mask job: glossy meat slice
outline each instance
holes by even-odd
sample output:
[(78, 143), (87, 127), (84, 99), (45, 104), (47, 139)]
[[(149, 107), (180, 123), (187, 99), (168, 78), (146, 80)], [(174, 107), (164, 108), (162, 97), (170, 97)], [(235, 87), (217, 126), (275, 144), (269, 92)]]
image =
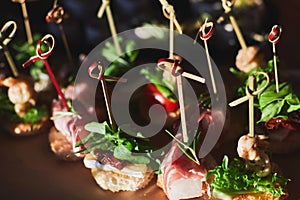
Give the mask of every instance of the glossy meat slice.
[(205, 165), (203, 161), (199, 165), (194, 162), (184, 155), (178, 146), (178, 142), (174, 141), (169, 151), (165, 156), (162, 162), (162, 166), (161, 167), (162, 173), (159, 178), (159, 182), (158, 185), (161, 186), (167, 196), (170, 200), (189, 199), (203, 196), (207, 196), (206, 192), (210, 197), (209, 190), (209, 186), (206, 180), (206, 175), (207, 171)]

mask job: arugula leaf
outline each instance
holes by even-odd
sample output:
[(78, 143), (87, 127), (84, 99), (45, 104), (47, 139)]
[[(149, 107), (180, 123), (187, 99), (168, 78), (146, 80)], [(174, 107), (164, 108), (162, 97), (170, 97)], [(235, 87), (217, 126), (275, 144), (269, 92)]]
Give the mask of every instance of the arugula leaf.
[(127, 137), (122, 137), (122, 131), (119, 127), (117, 131), (112, 130), (106, 121), (102, 123), (94, 122), (87, 123), (84, 128), (91, 133), (76, 143), (76, 146), (79, 147), (84, 145), (86, 149), (84, 149), (79, 152), (88, 153), (96, 149), (100, 149), (106, 151), (111, 151), (116, 158), (120, 160), (125, 160), (133, 163), (140, 164), (149, 164), (151, 160), (150, 157), (134, 155), (136, 153), (144, 153), (146, 154), (152, 152), (152, 148), (148, 145), (140, 144), (137, 139), (141, 139), (143, 141), (147, 141), (141, 136), (141, 132), (136, 134), (140, 137), (139, 138)]
[(117, 159), (130, 161), (130, 162), (138, 164), (144, 164), (146, 165), (150, 163), (150, 159), (144, 156), (133, 156), (131, 151), (123, 145), (118, 145), (120, 146), (115, 147), (113, 155), (117, 158)]
[(231, 195), (235, 195), (239, 194), (268, 192), (274, 196), (279, 197), (284, 194), (284, 190), (289, 180), (281, 176), (276, 173), (271, 174), (265, 177), (259, 177), (256, 173), (251, 171), (246, 168), (244, 163), (241, 159), (235, 158), (229, 162), (229, 158), (225, 155), (221, 165), (215, 167), (215, 169), (208, 171), (206, 178), (214, 177), (212, 184), (213, 191), (215, 191)]

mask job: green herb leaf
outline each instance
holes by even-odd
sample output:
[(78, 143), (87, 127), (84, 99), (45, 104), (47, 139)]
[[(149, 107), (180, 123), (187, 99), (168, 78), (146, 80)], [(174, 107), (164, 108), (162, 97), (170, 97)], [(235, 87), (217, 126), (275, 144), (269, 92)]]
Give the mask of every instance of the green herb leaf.
[(261, 119), (256, 123), (263, 122), (264, 122), (274, 117), (280, 113), (285, 103), (285, 100), (281, 100), (281, 101), (271, 103), (264, 107), (261, 111), (262, 112)]
[(100, 123), (96, 122), (91, 122), (87, 124), (84, 127), (87, 131), (97, 133), (104, 135), (105, 135), (106, 131), (104, 130), (106, 130), (106, 126), (108, 126), (107, 122)]
[(28, 123), (32, 124), (32, 125), (41, 121), (44, 117), (48, 116), (48, 112), (46, 107), (44, 106), (40, 106), (42, 107), (32, 107), (28, 109), (23, 117), (22, 116), (23, 121)]
[(146, 165), (150, 163), (150, 159), (144, 156), (133, 156), (131, 151), (126, 148), (126, 147), (122, 145), (118, 145), (120, 146), (115, 147), (113, 155), (118, 159), (123, 160), (127, 160), (133, 163), (140, 164), (144, 164)]
[(90, 152), (96, 149), (99, 149), (113, 152), (115, 157), (121, 160), (126, 160), (138, 164), (147, 164), (151, 162), (151, 157), (143, 156), (139, 156), (133, 155), (136, 153), (144, 153), (146, 154), (152, 152), (153, 148), (146, 144), (142, 143), (141, 144), (136, 140), (141, 138), (141, 141), (146, 141), (140, 132), (135, 135), (139, 135), (140, 138), (130, 137), (122, 137), (122, 132), (119, 127), (117, 131), (113, 131), (107, 122), (100, 123), (96, 122), (91, 122), (85, 125), (85, 129), (91, 133), (85, 137), (80, 140), (76, 145), (77, 147), (84, 146), (85, 148), (84, 152)]
[(256, 173), (251, 171), (246, 168), (244, 162), (240, 159), (236, 158), (229, 162), (229, 158), (226, 156), (224, 156), (221, 166), (217, 166), (214, 170), (209, 170), (206, 177), (208, 180), (211, 176), (214, 178), (212, 182), (213, 194), (215, 190), (218, 194), (220, 192), (229, 195), (235, 195), (240, 194), (253, 193), (268, 192), (274, 196), (279, 197), (284, 194), (284, 190), (289, 180), (283, 177), (278, 175), (277, 173), (271, 174), (265, 177), (259, 177)]

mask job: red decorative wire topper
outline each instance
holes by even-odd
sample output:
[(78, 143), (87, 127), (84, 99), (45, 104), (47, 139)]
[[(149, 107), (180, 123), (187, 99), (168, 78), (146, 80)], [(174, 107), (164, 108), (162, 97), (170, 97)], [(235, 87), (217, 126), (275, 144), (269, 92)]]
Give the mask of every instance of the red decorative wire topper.
[[(24, 69), (25, 68), (27, 67), (31, 64), (39, 60), (42, 60), (51, 79), (64, 105), (68, 112), (69, 110), (70, 112), (70, 107), (69, 107), (65, 98), (59, 86), (51, 69), (46, 59), (52, 54), (55, 42), (54, 37), (50, 34), (46, 34), (42, 39), (37, 42), (36, 55), (37, 56), (33, 56), (27, 61), (22, 65)], [(46, 44), (48, 48), (48, 51), (44, 52), (42, 51), (41, 47), (42, 43)]]

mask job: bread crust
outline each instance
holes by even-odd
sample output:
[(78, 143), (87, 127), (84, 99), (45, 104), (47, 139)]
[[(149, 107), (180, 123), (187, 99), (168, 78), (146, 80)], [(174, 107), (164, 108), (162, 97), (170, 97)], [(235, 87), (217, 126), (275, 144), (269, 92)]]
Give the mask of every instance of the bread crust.
[[(154, 172), (151, 168), (145, 165), (141, 164), (127, 164), (122, 170), (122, 171), (112, 167), (104, 168), (91, 168), (91, 173), (96, 182), (102, 189), (107, 190), (114, 192), (125, 191), (135, 191), (143, 188), (148, 185), (154, 176)], [(85, 155), (84, 161), (89, 160), (96, 161), (97, 157), (92, 153), (90, 153)], [(137, 176), (123, 173), (124, 171), (132, 171), (137, 172), (141, 175)], [(109, 165), (109, 164), (103, 166)]]
[(233, 200), (283, 200), (287, 199), (288, 194), (283, 195), (280, 197), (276, 197), (272, 195), (269, 193), (260, 193), (256, 194), (244, 194), (233, 197)]
[(143, 172), (143, 178), (126, 175), (121, 173), (116, 173), (118, 172), (104, 170), (97, 168), (92, 168), (91, 171), (92, 175), (97, 183), (101, 188), (105, 190), (109, 190), (113, 192), (126, 191), (135, 191), (143, 188), (148, 185), (148, 184), (152, 179), (154, 177), (154, 173), (151, 171)]
[(50, 145), (51, 149), (56, 155), (59, 159), (67, 161), (77, 161), (82, 159), (82, 157), (78, 156), (75, 155), (73, 151), (72, 145), (70, 143), (62, 133), (60, 132), (53, 126), (50, 130), (48, 138)]

